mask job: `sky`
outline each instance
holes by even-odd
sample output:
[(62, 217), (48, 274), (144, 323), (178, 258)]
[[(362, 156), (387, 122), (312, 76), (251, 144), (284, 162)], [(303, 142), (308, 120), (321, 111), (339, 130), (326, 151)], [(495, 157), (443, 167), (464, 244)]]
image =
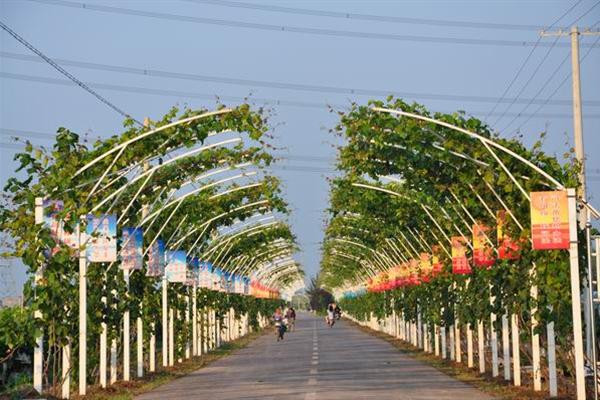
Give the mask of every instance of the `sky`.
[[(288, 217), (302, 250), (295, 256), (310, 276), (317, 274), (328, 200), (328, 177), (334, 176), (335, 147), (340, 141), (328, 132), (338, 121), (328, 106), (340, 109), (394, 92), (409, 102), (416, 101), (435, 111), (464, 110), (484, 120), (505, 138), (520, 134), (529, 146), (546, 130), (543, 150), (560, 157), (573, 143), (569, 37), (539, 37), (542, 27), (600, 27), (600, 7), (597, 1), (225, 1), (216, 0), (126, 1), (0, 0), (0, 20), (97, 92), (135, 118), (159, 118), (174, 104), (213, 108), (217, 97), (228, 106), (241, 103), (248, 95), (256, 105), (269, 104), (275, 114), (271, 121), (277, 154), (284, 157), (271, 171), (282, 179), (284, 195), (293, 213)], [(5, 32), (0, 30), (0, 185), (14, 174), (13, 154), (20, 148), (10, 140), (16, 131), (36, 144), (50, 144), (48, 139), (61, 125), (81, 134), (104, 137), (122, 132), (122, 117), (80, 88), (64, 83), (65, 78), (47, 64), (36, 61), (31, 52)], [(582, 36), (581, 73), (588, 193), (593, 205), (600, 206), (600, 74), (600, 36)], [(25, 278), (24, 269), (14, 261), (11, 271), (18, 291)]]

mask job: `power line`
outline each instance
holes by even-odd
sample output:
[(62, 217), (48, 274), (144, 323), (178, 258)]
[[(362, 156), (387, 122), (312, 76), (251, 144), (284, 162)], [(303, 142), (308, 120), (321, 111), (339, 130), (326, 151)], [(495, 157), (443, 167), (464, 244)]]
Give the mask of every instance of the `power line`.
[(143, 126), (143, 124), (135, 119), (102, 96), (67, 71), (48, 57), (35, 47), (11, 29), (0, 20), (0, 27), (1, 27), (14, 38), (30, 50), (37, 55), (63, 75), (80, 87), (92, 95), (113, 110), (125, 117), (131, 119), (141, 126)]
[[(508, 103), (515, 100), (515, 104), (526, 104), (531, 99), (521, 99), (505, 98), (500, 100), (496, 97), (465, 95), (453, 95), (434, 93), (411, 92), (392, 90), (371, 89), (342, 87), (297, 83), (257, 80), (185, 73), (153, 69), (95, 63), (56, 58), (55, 60), (62, 64), (80, 68), (105, 71), (184, 80), (232, 84), (232, 85), (296, 90), (301, 91), (350, 95), (379, 96), (387, 96), (391, 94), (395, 96), (422, 99), (477, 102), (493, 102), (500, 101)], [(41, 62), (35, 57), (16, 53), (0, 51), (0, 57), (30, 62)], [(552, 105), (570, 105), (570, 99), (552, 101)], [(589, 102), (585, 105), (592, 105), (594, 101)], [(600, 101), (596, 101), (597, 105), (600, 105)]]
[[(222, 26), (277, 32), (299, 33), (323, 36), (359, 38), (381, 40), (406, 41), (425, 43), (433, 43), (493, 46), (505, 46), (520, 47), (536, 45), (535, 42), (512, 40), (461, 38), (407, 35), (340, 30), (269, 24), (257, 23), (191, 16), (163, 13), (85, 3), (81, 3), (61, 0), (28, 0), (35, 2), (50, 5), (81, 9), (83, 10), (125, 15), (145, 17), (191, 23)], [(556, 46), (568, 48), (568, 44), (560, 43)], [(539, 46), (549, 47), (542, 42)]]
[(405, 17), (389, 16), (333, 11), (320, 10), (267, 5), (221, 0), (185, 0), (192, 3), (213, 5), (224, 7), (249, 9), (290, 14), (326, 17), (354, 20), (407, 24), (426, 25), (486, 29), (511, 30), (537, 30), (544, 29), (544, 26), (536, 25), (515, 24), (484, 22), (445, 20)]
[[(561, 37), (556, 37), (551, 46), (548, 50), (543, 58), (539, 62), (537, 66), (529, 78), (516, 96), (517, 100), (529, 85), (533, 80), (553, 49), (556, 45), (560, 38)], [(600, 1), (599, 1), (568, 25), (573, 25), (599, 5), (600, 5)], [(499, 116), (493, 124), (494, 126), (502, 119), (503, 115)], [(514, 103), (513, 101), (504, 111), (508, 111)], [(561, 64), (562, 65), (568, 58), (568, 53)], [(549, 79), (550, 79), (559, 71), (555, 70), (552, 75)], [(538, 41), (541, 40), (541, 35), (538, 39)], [(525, 109), (529, 107), (529, 103), (525, 108)], [(545, 86), (542, 88), (542, 91)]]
[[(87, 83), (91, 86), (103, 89), (133, 93), (190, 98), (196, 98), (208, 100), (220, 100), (236, 102), (247, 102), (251, 101), (264, 103), (268, 105), (323, 109), (330, 107), (341, 109), (349, 107), (349, 104), (344, 105), (338, 104), (332, 104), (263, 98), (230, 96), (219, 96), (212, 94), (148, 88), (99, 83)], [(65, 86), (74, 86), (70, 81), (53, 78), (49, 78), (29, 75), (0, 72), (0, 78), (58, 85)], [(546, 113), (535, 115), (541, 118), (571, 118), (571, 115), (567, 114)], [(589, 106), (600, 106), (600, 101), (589, 101), (585, 104)], [(590, 114), (585, 117), (590, 118), (599, 119), (600, 115), (596, 114)], [(468, 113), (468, 115), (484, 115), (485, 111)], [(511, 114), (513, 115), (526, 116), (528, 114)], [(546, 105), (547, 98), (542, 104)], [(536, 100), (535, 104), (539, 104)]]
[[(518, 131), (528, 122), (538, 114), (538, 112), (555, 96), (558, 91), (572, 76), (572, 72), (569, 72), (567, 75), (555, 89), (546, 99), (544, 103), (542, 104), (522, 123), (519, 126), (516, 130)], [(590, 53), (589, 49), (581, 59), (581, 64), (583, 61)], [(595, 40), (594, 44), (598, 44), (600, 41), (600, 36)]]
[[(522, 63), (514, 76), (504, 91), (500, 99), (494, 106), (491, 110), (489, 115), (486, 116), (486, 119), (490, 117), (493, 112), (494, 112), (501, 102), (506, 96), (516, 81), (531, 58), (537, 47), (541, 41), (542, 37), (538, 35), (538, 38), (535, 44)], [(579, 0), (553, 22), (549, 26), (547, 29), (553, 28), (558, 22), (572, 11), (576, 7), (584, 0)], [(556, 44), (556, 40), (554, 44)]]

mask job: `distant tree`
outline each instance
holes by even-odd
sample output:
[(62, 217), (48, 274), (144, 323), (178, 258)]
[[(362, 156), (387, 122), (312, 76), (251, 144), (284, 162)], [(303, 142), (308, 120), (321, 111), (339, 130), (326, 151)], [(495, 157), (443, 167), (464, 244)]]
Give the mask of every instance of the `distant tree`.
[(320, 286), (320, 281), (319, 276), (311, 277), (309, 285), (306, 291), (309, 298), (309, 302), (312, 309), (318, 311), (323, 311), (326, 309), (327, 305), (334, 301), (333, 295), (321, 287)]

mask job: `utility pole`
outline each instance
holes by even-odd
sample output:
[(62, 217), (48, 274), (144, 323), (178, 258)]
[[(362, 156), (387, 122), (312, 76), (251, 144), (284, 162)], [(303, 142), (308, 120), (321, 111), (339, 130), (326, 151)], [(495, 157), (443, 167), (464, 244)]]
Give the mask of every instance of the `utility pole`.
[[(579, 35), (587, 36), (600, 35), (600, 31), (592, 31), (588, 29), (581, 31), (574, 25), (569, 31), (559, 30), (555, 32), (541, 32), (541, 37), (556, 36), (570, 36), (571, 45), (573, 115), (574, 141), (576, 158), (580, 165), (579, 180), (579, 198), (583, 203), (587, 204), (586, 190), (585, 159), (583, 135), (583, 122), (581, 102), (581, 90), (579, 44)], [(587, 297), (585, 302), (586, 338), (587, 352), (592, 361), (592, 368), (594, 375), (594, 399), (598, 400), (597, 367), (594, 302), (592, 286), (593, 279), (591, 261), (590, 213), (588, 207), (582, 207), (579, 222), (580, 229), (586, 231), (586, 248), (588, 257), (587, 280), (584, 284), (584, 291)], [(582, 377), (577, 377), (577, 399), (585, 399), (585, 385)], [(583, 357), (576, 355), (576, 359), (583, 361)], [(584, 366), (579, 366), (580, 370)]]

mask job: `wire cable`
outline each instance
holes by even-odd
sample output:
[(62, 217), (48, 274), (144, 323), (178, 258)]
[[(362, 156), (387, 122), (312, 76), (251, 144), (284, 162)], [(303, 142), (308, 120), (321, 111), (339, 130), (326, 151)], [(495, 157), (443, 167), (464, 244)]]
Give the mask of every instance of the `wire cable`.
[[(286, 89), (302, 91), (351, 95), (378, 96), (386, 97), (391, 94), (400, 97), (424, 99), (478, 102), (494, 102), (501, 101), (506, 103), (513, 102), (512, 98), (499, 99), (495, 97), (463, 95), (451, 95), (435, 93), (409, 92), (394, 90), (390, 90), (355, 88), (285, 82), (259, 80), (203, 75), (143, 68), (123, 66), (77, 61), (57, 58), (56, 61), (62, 64), (81, 68), (104, 71), (141, 75), (154, 77), (169, 78), (192, 81), (223, 83), (242, 86), (261, 87), (279, 89)], [(31, 62), (42, 62), (35, 57), (16, 53), (0, 51), (0, 57)], [(557, 105), (569, 105), (571, 100), (557, 100), (551, 103)], [(514, 104), (526, 104), (531, 99), (516, 99)]]
[[(277, 32), (299, 33), (323, 36), (356, 38), (380, 40), (407, 41), (425, 43), (460, 44), (465, 45), (501, 46), (523, 47), (534, 46), (536, 42), (514, 40), (463, 38), (454, 38), (443, 36), (429, 36), (407, 35), (339, 30), (282, 25), (278, 25), (200, 17), (156, 12), (86, 3), (82, 3), (62, 0), (28, 0), (30, 1), (48, 5), (75, 8), (83, 10), (142, 17), (200, 24), (221, 26)], [(556, 46), (567, 48), (567, 44), (560, 43)], [(542, 42), (537, 46), (549, 47)]]
[(78, 79), (55, 62), (44, 54), (1, 21), (0, 22), (0, 27), (31, 51), (41, 58), (59, 72), (80, 87), (92, 95), (97, 99), (121, 115), (132, 120), (139, 125), (143, 127), (143, 124), (135, 119), (130, 115), (112, 103)]
[[(490, 117), (492, 113), (496, 111), (497, 108), (501, 102), (507, 95), (510, 90), (515, 83), (529, 61), (543, 37), (538, 36), (536, 43), (521, 64), (517, 72), (512, 79), (509, 84), (504, 91), (500, 99), (494, 106), (490, 111), (489, 115), (485, 117), (486, 120)], [(580, 0), (570, 7), (559, 17), (547, 27), (544, 29), (551, 29), (561, 20), (584, 0)]]
[(246, 3), (237, 1), (215, 0), (183, 0), (191, 3), (212, 5), (217, 6), (224, 7), (248, 9), (289, 14), (314, 16), (366, 21), (422, 25), (443, 26), (465, 28), (491, 29), (504, 30), (540, 30), (545, 26), (535, 25), (513, 24), (485, 22), (446, 20), (404, 17), (378, 15), (344, 12), (320, 10), (269, 5)]
[[(572, 72), (570, 72), (560, 83), (555, 89), (545, 100), (526, 120), (519, 125), (516, 131), (520, 131), (522, 127), (538, 114), (539, 111), (548, 104), (548, 103), (572, 76)], [(580, 63), (584, 63), (583, 62), (590, 53), (589, 49), (581, 59)], [(600, 41), (600, 36), (595, 40), (594, 44), (598, 44)]]

